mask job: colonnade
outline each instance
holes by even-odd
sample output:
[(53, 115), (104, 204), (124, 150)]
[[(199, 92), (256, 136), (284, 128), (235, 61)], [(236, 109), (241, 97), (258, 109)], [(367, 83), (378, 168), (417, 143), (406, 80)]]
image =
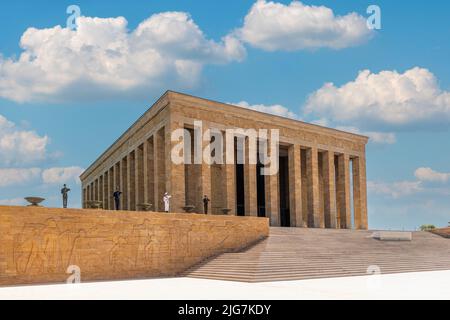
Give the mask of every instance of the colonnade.
[[(258, 177), (259, 173), (258, 166), (245, 161), (242, 170), (235, 164), (174, 164), (170, 157), (170, 151), (174, 144), (169, 137), (175, 128), (184, 128), (184, 122), (172, 122), (146, 138), (113, 163), (100, 174), (83, 185), (83, 207), (91, 200), (101, 201), (105, 210), (114, 210), (113, 192), (118, 189), (122, 192), (120, 209), (134, 211), (146, 204), (153, 204), (153, 211), (163, 211), (162, 197), (166, 191), (172, 195), (172, 212), (182, 212), (185, 205), (192, 205), (199, 214), (203, 212), (202, 197), (207, 194), (210, 199), (211, 214), (223, 214), (257, 216), (262, 214), (270, 218), (271, 226), (311, 227), (316, 228), (367, 229), (366, 161), (364, 155), (337, 150), (333, 146), (329, 148), (298, 144), (282, 144), (280, 158), (287, 158), (286, 174), (279, 173), (271, 176)], [(247, 139), (245, 143), (246, 158), (250, 157)]]

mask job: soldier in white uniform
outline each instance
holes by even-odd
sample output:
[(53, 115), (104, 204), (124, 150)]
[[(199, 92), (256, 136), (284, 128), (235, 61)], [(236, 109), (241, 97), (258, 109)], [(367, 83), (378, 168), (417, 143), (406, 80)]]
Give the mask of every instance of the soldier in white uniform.
[(164, 195), (163, 199), (164, 205), (164, 210), (167, 214), (170, 210), (170, 198), (173, 197), (166, 192)]

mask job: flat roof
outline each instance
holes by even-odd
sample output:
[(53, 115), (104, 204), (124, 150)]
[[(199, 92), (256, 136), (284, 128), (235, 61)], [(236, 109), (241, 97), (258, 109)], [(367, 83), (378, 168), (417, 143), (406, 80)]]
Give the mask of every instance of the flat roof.
[(368, 137), (363, 135), (344, 131), (315, 124), (310, 123), (296, 119), (291, 118), (264, 112), (231, 104), (218, 101), (206, 98), (196, 96), (171, 90), (166, 90), (154, 103), (123, 133), (102, 153), (98, 156), (94, 162), (80, 175), (80, 179), (97, 164), (96, 163), (122, 139), (147, 113), (165, 97), (169, 97), (170, 102), (170, 94), (173, 93), (173, 94), (187, 97), (196, 99), (229, 107), (245, 110), (248, 112), (263, 115), (274, 117), (281, 119), (286, 120), (307, 126), (314, 127), (327, 130), (327, 131), (354, 136), (360, 138), (367, 140), (369, 139)]
[(370, 138), (364, 135), (337, 129), (319, 125), (292, 118), (286, 117), (279, 115), (274, 114), (260, 111), (235, 105), (234, 104), (226, 103), (215, 100), (210, 99), (196, 96), (171, 90), (167, 90), (162, 97), (169, 93), (173, 93), (179, 95), (188, 97), (214, 103), (219, 104), (230, 107), (242, 109), (251, 112), (264, 115), (268, 115), (272, 117), (276, 117), (281, 119), (299, 123), (303, 125), (315, 127), (327, 130), (354, 136), (362, 138), (367, 140)]

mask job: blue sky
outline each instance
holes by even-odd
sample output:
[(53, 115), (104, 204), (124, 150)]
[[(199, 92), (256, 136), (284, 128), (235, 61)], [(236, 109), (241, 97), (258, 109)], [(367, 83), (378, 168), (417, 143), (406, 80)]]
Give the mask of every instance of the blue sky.
[[(371, 228), (412, 229), (427, 223), (445, 226), (450, 219), (450, 152), (448, 147), (450, 116), (450, 42), (449, 3), (442, 1), (414, 1), (407, 4), (401, 1), (305, 1), (301, 4), (283, 0), (276, 3), (248, 1), (21, 1), (2, 3), (0, 14), (0, 146), (0, 203), (21, 204), (19, 199), (27, 195), (44, 195), (48, 206), (60, 206), (59, 189), (64, 181), (72, 187), (70, 206), (79, 207), (80, 189), (75, 177), (85, 168), (127, 128), (168, 88), (216, 100), (233, 103), (280, 114), (295, 113), (297, 118), (371, 135), (373, 141), (368, 145), (369, 221)], [(69, 36), (55, 26), (66, 27), (66, 8), (73, 4), (80, 6), (88, 31), (68, 44)], [(382, 30), (371, 31), (364, 28), (367, 6), (375, 4), (381, 8)], [(102, 71), (94, 70), (102, 54), (110, 54), (113, 70), (120, 70), (120, 77), (102, 77)], [(128, 58), (139, 63), (116, 63), (112, 54), (128, 52), (123, 47), (134, 50)], [(72, 53), (78, 42), (92, 46), (84, 52)], [(103, 18), (125, 17), (127, 26), (120, 20), (98, 22), (94, 17)], [(306, 12), (318, 14), (313, 22), (301, 15)], [(142, 33), (138, 40), (131, 35), (140, 24)], [(30, 61), (18, 60), (23, 53), (31, 54)], [(88, 69), (89, 79), (76, 75)], [(176, 78), (170, 75), (174, 69), (181, 70)], [(164, 23), (163, 35), (156, 31)], [(123, 35), (125, 42), (115, 43)], [(359, 71), (371, 70), (359, 77)], [(177, 40), (168, 44), (167, 37)], [(47, 27), (52, 36), (43, 33)], [(354, 11), (354, 20), (348, 17)]]

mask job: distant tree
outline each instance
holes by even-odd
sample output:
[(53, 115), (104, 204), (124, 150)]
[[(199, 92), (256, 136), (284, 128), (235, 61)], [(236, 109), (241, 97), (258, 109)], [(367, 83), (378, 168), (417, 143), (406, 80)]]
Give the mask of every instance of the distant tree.
[(433, 225), (422, 225), (420, 228), (421, 231), (431, 231), (433, 230), (437, 228)]

